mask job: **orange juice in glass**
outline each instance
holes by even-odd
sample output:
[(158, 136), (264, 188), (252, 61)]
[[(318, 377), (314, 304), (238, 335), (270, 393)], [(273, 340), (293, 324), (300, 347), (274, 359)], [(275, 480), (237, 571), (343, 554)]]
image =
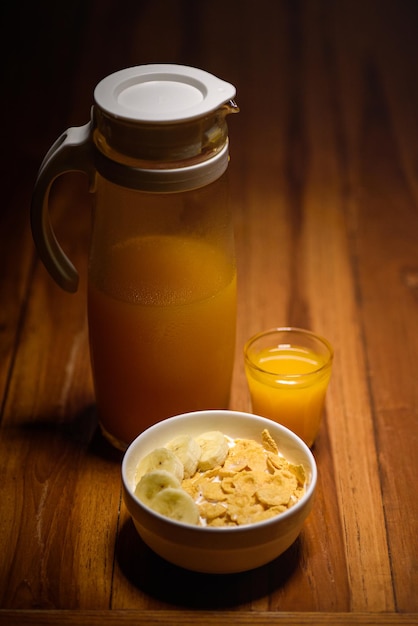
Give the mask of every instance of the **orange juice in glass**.
[(235, 342), (236, 304), (236, 268), (221, 249), (197, 237), (158, 235), (147, 235), (131, 238), (116, 244), (107, 252), (108, 271), (101, 280), (90, 279), (88, 296), (90, 344), (97, 403), (101, 427), (106, 436), (117, 446), (123, 448), (140, 432), (157, 421), (178, 413), (206, 408), (228, 408)]
[(333, 348), (326, 339), (306, 330), (294, 328), (276, 328), (257, 334), (247, 342), (244, 349), (246, 377), (250, 393), (253, 412), (277, 421), (290, 429), (303, 439), (308, 446), (312, 446), (319, 430), (324, 407), (326, 392), (330, 378), (333, 358)]

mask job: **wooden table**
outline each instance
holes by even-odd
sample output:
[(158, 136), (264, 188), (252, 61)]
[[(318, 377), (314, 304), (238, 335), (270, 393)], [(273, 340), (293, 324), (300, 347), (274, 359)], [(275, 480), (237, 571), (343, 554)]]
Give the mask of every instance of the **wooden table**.
[[(3, 56), (3, 199), (0, 217), (0, 386), (1, 408), (0, 453), (0, 624), (15, 624), (418, 624), (418, 429), (418, 3), (413, 0), (245, 0), (236, 3), (217, 0), (98, 0), (64, 3), (20, 3), (2, 9), (10, 43)], [(69, 174), (55, 185), (51, 209), (60, 241), (81, 272), (81, 287), (75, 296), (59, 290), (36, 257), (28, 220), (31, 191), (39, 164), (50, 143), (67, 127), (87, 122), (95, 84), (104, 76), (126, 66), (151, 62), (177, 62), (201, 67), (235, 84), (241, 113), (229, 119), (231, 146), (230, 176), (239, 270), (239, 305), (236, 358), (231, 409), (250, 410), (241, 354), (245, 339), (258, 330), (278, 325), (305, 326), (325, 335), (335, 346), (335, 362), (322, 428), (314, 448), (320, 476), (316, 503), (299, 539), (281, 558), (256, 571), (225, 577), (190, 574), (167, 564), (152, 554), (137, 537), (121, 499), (120, 454), (109, 447), (97, 432), (85, 315), (86, 258), (90, 226), (90, 200), (82, 176)]]

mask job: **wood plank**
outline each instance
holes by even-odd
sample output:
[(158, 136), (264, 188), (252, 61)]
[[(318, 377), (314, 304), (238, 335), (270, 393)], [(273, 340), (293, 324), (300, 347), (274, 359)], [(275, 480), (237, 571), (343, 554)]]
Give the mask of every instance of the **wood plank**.
[(11, 3), (1, 7), (3, 23), (7, 25), (9, 36), (1, 42), (4, 63), (3, 74), (4, 96), (0, 102), (0, 112), (5, 122), (2, 127), (2, 167), (0, 173), (2, 184), (2, 210), (0, 214), (0, 230), (2, 242), (0, 248), (0, 397), (4, 398), (14, 362), (34, 262), (34, 251), (28, 216), (33, 186), (41, 160), (52, 142), (65, 129), (65, 117), (71, 105), (71, 78), (77, 63), (79, 37), (74, 37), (74, 28), (79, 34), (83, 28), (82, 3), (73, 3), (71, 7), (59, 7), (56, 3), (47, 1), (41, 9), (26, 2), (24, 7)]
[[(416, 182), (411, 177), (414, 154), (411, 150), (417, 144), (418, 132), (416, 121), (405, 126), (405, 120), (412, 121), (409, 111), (411, 97), (417, 97), (415, 61), (418, 57), (416, 7), (409, 6), (410, 20), (399, 22), (399, 14), (391, 2), (378, 4), (386, 19), (375, 21), (371, 3), (367, 5), (366, 17), (375, 25), (373, 55), (365, 38), (360, 53), (363, 65), (362, 85), (358, 85), (358, 92), (363, 94), (363, 99), (351, 121), (351, 152), (348, 157), (351, 164), (349, 213), (352, 237), (357, 241), (353, 253), (353, 269), (358, 275), (358, 296), (366, 370), (376, 445), (379, 451), (378, 464), (384, 510), (385, 530), (389, 542), (390, 564), (394, 581), (394, 606), (399, 610), (416, 610), (418, 599), (415, 590), (418, 584), (417, 523), (411, 522), (401, 534), (394, 518), (398, 519), (400, 508), (405, 508), (411, 520), (418, 519), (417, 501), (410, 487), (418, 471), (418, 461), (416, 456), (418, 413), (418, 401), (416, 387), (408, 375), (417, 354), (418, 309), (414, 279), (418, 265), (418, 227)], [(402, 146), (411, 146), (408, 153), (403, 153)], [(405, 459), (399, 472), (400, 458)], [(347, 83), (346, 92), (353, 86)]]
[[(22, 161), (19, 176), (12, 176), (3, 187), (4, 197), (4, 208), (0, 214), (0, 231), (2, 235), (2, 244), (0, 248), (0, 396), (2, 400), (7, 393), (9, 381), (12, 373), (21, 327), (33, 265), (33, 249), (30, 230), (28, 225), (26, 208), (30, 200), (31, 190), (28, 185), (20, 186), (19, 181), (21, 175), (25, 179), (28, 175), (28, 164)], [(0, 403), (0, 422), (2, 407)]]
[(360, 319), (357, 312), (356, 276), (352, 272), (350, 257), (357, 242), (347, 238), (344, 192), (348, 185), (345, 169), (344, 145), (340, 142), (347, 131), (342, 124), (341, 100), (335, 87), (338, 83), (338, 66), (334, 65), (335, 53), (341, 43), (335, 36), (332, 25), (321, 11), (313, 11), (305, 17), (309, 25), (317, 19), (317, 28), (307, 35), (309, 53), (306, 72), (309, 79), (305, 98), (309, 137), (306, 144), (321, 147), (312, 152), (305, 190), (306, 206), (302, 224), (305, 254), (301, 260), (307, 291), (306, 301), (311, 305), (313, 327), (328, 336), (336, 351), (327, 416), (327, 423), (336, 471), (338, 501), (342, 517), (352, 610), (394, 610), (394, 602), (391, 586), (391, 575), (379, 473), (377, 450), (374, 438), (373, 417), (369, 409), (365, 350)]
[(185, 612), (181, 613), (170, 611), (136, 611), (130, 610), (108, 611), (0, 611), (0, 624), (7, 626), (17, 625), (22, 626), (45, 626), (52, 624), (83, 626), (93, 626), (103, 624), (118, 626), (125, 624), (133, 624), (151, 626), (193, 625), (198, 624), (202, 626), (217, 626), (221, 619), (228, 623), (238, 626), (244, 626), (252, 624), (263, 626), (278, 624), (282, 626), (336, 626), (354, 624), (361, 626), (373, 626), (377, 624), (384, 626), (415, 626), (418, 622), (417, 614), (371, 613), (297, 613), (275, 612), (267, 613), (247, 612), (226, 612), (222, 614), (215, 612)]
[[(95, 435), (96, 427), (88, 347), (85, 302), (86, 270), (86, 254), (90, 220), (77, 179), (69, 178), (61, 188), (53, 210), (57, 224), (61, 222), (61, 241), (80, 270), (81, 285), (79, 294), (70, 295), (61, 291), (39, 263), (34, 277), (12, 379), (4, 411), (0, 443), (1, 474), (8, 479), (1, 482), (2, 520), (0, 531), (3, 552), (0, 565), (1, 603), (3, 607), (75, 608), (80, 605), (89, 608), (106, 608), (109, 602), (113, 556), (120, 498), (120, 453), (115, 457)], [(67, 220), (70, 210), (73, 220)]]

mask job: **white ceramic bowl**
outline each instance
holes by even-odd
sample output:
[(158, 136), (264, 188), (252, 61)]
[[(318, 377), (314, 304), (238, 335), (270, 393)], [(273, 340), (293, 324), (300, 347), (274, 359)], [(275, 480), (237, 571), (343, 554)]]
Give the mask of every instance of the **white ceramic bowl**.
[[(128, 447), (122, 462), (122, 480), (124, 501), (140, 536), (153, 551), (171, 563), (190, 570), (205, 573), (233, 573), (249, 570), (263, 565), (273, 560), (285, 551), (297, 538), (304, 522), (312, 507), (317, 478), (316, 463), (310, 450), (300, 438), (288, 429), (270, 420), (251, 414), (225, 410), (209, 410), (178, 415), (158, 423), (140, 434)], [(139, 460), (155, 448), (163, 446), (171, 439), (180, 434), (195, 436), (209, 430), (218, 430), (233, 438), (247, 438), (261, 441), (261, 433), (264, 428), (269, 430), (286, 459), (295, 464), (303, 464), (307, 477), (306, 490), (301, 499), (290, 509), (268, 520), (243, 526), (218, 528), (187, 525), (162, 516), (146, 506), (134, 495), (135, 483), (134, 479), (136, 466)]]

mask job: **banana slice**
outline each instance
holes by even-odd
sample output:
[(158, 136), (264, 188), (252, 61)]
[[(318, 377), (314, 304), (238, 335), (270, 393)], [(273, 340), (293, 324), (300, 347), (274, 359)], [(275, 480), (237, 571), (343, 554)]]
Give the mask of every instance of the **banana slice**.
[(202, 451), (198, 464), (199, 469), (202, 471), (206, 471), (224, 463), (228, 454), (229, 448), (227, 440), (221, 431), (208, 431), (195, 438)]
[(196, 440), (189, 435), (179, 435), (165, 445), (166, 447), (176, 455), (182, 463), (184, 468), (184, 478), (189, 478), (193, 476), (197, 469), (199, 460), (202, 452), (200, 447)]
[(163, 469), (172, 474), (181, 482), (183, 480), (184, 472), (183, 465), (176, 455), (170, 450), (164, 447), (160, 448), (157, 448), (151, 452), (142, 459), (139, 462), (136, 469), (135, 482), (138, 484), (142, 476), (154, 470), (159, 470)]
[(199, 511), (197, 505), (189, 494), (180, 488), (167, 487), (158, 493), (152, 500), (150, 507), (155, 511), (174, 520), (190, 524), (197, 525), (199, 521)]
[(159, 470), (154, 470), (143, 475), (136, 487), (135, 494), (142, 502), (148, 506), (151, 506), (152, 501), (158, 493), (167, 488), (180, 488), (181, 484), (174, 474), (163, 469)]

